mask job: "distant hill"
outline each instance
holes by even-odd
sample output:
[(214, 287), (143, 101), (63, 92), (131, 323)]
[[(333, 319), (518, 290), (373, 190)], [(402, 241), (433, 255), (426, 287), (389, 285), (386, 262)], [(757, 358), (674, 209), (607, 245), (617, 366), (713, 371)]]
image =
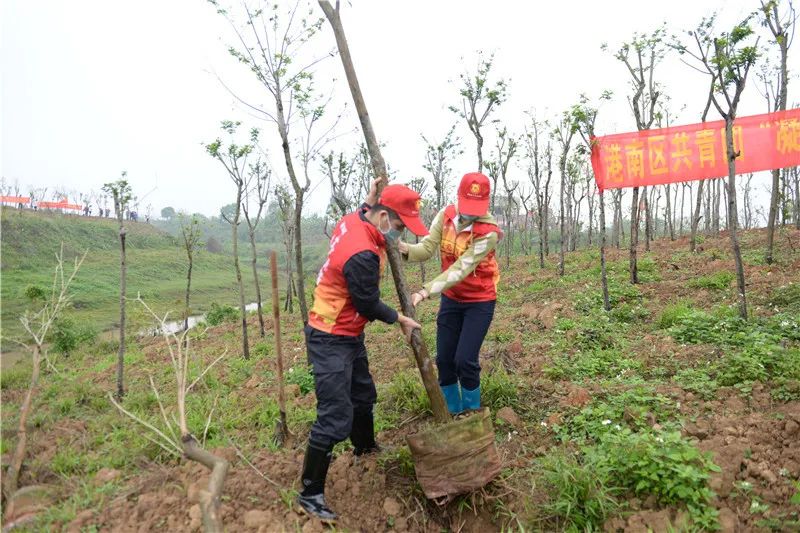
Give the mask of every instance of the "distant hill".
[[(88, 254), (74, 285), (74, 309), (68, 311), (73, 317), (87, 321), (101, 331), (113, 327), (118, 319), (119, 263), (119, 244), (116, 220), (10, 209), (3, 209), (1, 217), (0, 263), (2, 267), (0, 282), (0, 296), (2, 300), (2, 335), (6, 337), (20, 335), (19, 317), (29, 304), (24, 295), (25, 288), (32, 285), (50, 288), (56, 254), (63, 242), (65, 257), (71, 261), (84, 252)], [(128, 296), (134, 298), (139, 293), (159, 311), (172, 311), (176, 316), (181, 311), (186, 278), (187, 258), (178, 239), (164, 231), (142, 222), (127, 222), (128, 275), (127, 280)], [(194, 312), (202, 312), (213, 302), (235, 304), (238, 300), (232, 261), (227, 255), (209, 253), (203, 249), (197, 256), (192, 281), (192, 307)], [(252, 275), (248, 264), (243, 267), (248, 302), (254, 299)], [(269, 284), (268, 279), (262, 275), (262, 287), (266, 289)], [(131, 314), (134, 319), (137, 311), (131, 303)], [(266, 267), (266, 258), (260, 264)], [(9, 348), (4, 340), (3, 349)]]

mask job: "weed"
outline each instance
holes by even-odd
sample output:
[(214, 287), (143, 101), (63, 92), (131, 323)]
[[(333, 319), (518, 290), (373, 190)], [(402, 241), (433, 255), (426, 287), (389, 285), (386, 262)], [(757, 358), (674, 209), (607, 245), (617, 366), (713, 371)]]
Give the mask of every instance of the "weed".
[(770, 296), (769, 303), (771, 306), (782, 310), (788, 312), (800, 313), (800, 283), (790, 283), (790, 284), (773, 289)]
[(713, 398), (718, 387), (717, 381), (712, 378), (711, 373), (716, 369), (712, 368), (701, 369), (695, 368), (687, 368), (678, 371), (674, 377), (674, 381), (685, 390), (692, 392), (705, 399), (709, 399)]
[(418, 377), (408, 371), (396, 373), (391, 382), (387, 385), (379, 396), (382, 410), (389, 415), (395, 414), (408, 413), (416, 415), (423, 415), (431, 412), (430, 401)]
[(579, 411), (566, 417), (563, 423), (555, 427), (557, 437), (564, 441), (575, 441), (581, 443), (593, 442), (609, 432), (618, 432), (626, 428), (635, 431), (646, 429), (658, 421), (663, 426), (677, 426), (668, 419), (675, 414), (675, 404), (668, 398), (656, 393), (646, 386), (639, 385), (629, 389), (602, 397), (595, 397), (593, 401)]
[(549, 520), (556, 523), (557, 529), (571, 531), (589, 531), (600, 529), (607, 518), (616, 513), (619, 507), (615, 496), (620, 493), (620, 489), (610, 484), (606, 472), (582, 465), (573, 456), (560, 452), (543, 456), (536, 464), (536, 468), (543, 479), (548, 500), (541, 508)]
[(481, 396), (482, 404), (489, 407), (494, 411), (504, 407), (515, 407), (518, 402), (518, 382), (507, 373), (502, 365), (499, 365), (490, 372), (482, 373), (481, 380)]
[(299, 365), (290, 368), (286, 374), (286, 382), (290, 384), (294, 384), (299, 386), (301, 394), (305, 395), (315, 390), (315, 385), (314, 376), (311, 367), (304, 365)]
[(669, 305), (663, 309), (662, 313), (657, 322), (657, 327), (660, 329), (667, 329), (671, 327), (688, 315), (694, 310), (689, 302), (677, 302), (677, 303)]
[(576, 380), (599, 377), (611, 378), (638, 373), (642, 370), (642, 362), (626, 357), (618, 349), (601, 349), (593, 351), (576, 353), (574, 356), (562, 355), (554, 358), (551, 366), (545, 368), (543, 373), (552, 379), (567, 379)]
[(5, 367), (0, 374), (0, 388), (4, 390), (23, 389), (28, 385), (31, 379), (31, 370), (29, 365), (19, 363), (7, 369)]
[(409, 478), (413, 479), (415, 470), (412, 456), (408, 446), (401, 446), (396, 448), (383, 451), (377, 458), (377, 463), (383, 470), (387, 472), (395, 470), (403, 477)]
[(624, 487), (637, 495), (654, 495), (659, 503), (666, 505), (684, 503), (696, 525), (704, 528), (713, 527), (716, 522), (716, 511), (708, 505), (715, 494), (706, 486), (711, 473), (721, 471), (712, 461), (709, 454), (700, 451), (677, 431), (646, 431), (634, 432), (625, 428), (620, 431), (605, 433), (596, 445), (585, 447), (586, 461), (590, 467), (606, 474), (612, 483)]
[(712, 290), (723, 290), (728, 288), (735, 277), (734, 274), (726, 270), (721, 270), (710, 274), (692, 279), (688, 282), (688, 286), (694, 288), (702, 288)]

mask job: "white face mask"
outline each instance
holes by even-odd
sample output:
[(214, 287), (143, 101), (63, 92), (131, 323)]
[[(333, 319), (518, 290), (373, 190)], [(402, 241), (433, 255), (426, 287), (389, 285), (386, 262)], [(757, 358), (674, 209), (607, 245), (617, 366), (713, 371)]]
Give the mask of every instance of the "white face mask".
[(379, 230), (388, 242), (393, 242), (400, 238), (402, 233), (398, 230), (393, 227), (388, 213), (384, 212), (387, 216), (386, 215), (386, 220), (388, 224), (388, 229), (384, 229), (382, 226), (383, 217), (379, 222), (378, 228)]

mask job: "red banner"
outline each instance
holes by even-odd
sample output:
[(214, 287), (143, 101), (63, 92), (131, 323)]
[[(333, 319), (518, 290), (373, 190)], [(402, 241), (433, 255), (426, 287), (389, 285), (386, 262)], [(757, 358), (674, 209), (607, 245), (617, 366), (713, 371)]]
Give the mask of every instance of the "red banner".
[[(690, 125), (603, 136), (594, 138), (591, 160), (599, 191), (606, 189), (655, 185), (728, 176), (724, 120)], [(800, 165), (800, 108), (773, 113), (744, 117), (735, 120), (733, 128), (734, 149), (740, 154), (736, 159), (736, 173), (741, 174)]]
[(83, 207), (79, 205), (75, 204), (70, 204), (64, 201), (56, 202), (41, 201), (37, 203), (38, 208), (53, 209), (60, 209), (77, 210), (79, 211), (83, 209)]
[(30, 201), (30, 197), (12, 196), (0, 196), (0, 203), (28, 204)]

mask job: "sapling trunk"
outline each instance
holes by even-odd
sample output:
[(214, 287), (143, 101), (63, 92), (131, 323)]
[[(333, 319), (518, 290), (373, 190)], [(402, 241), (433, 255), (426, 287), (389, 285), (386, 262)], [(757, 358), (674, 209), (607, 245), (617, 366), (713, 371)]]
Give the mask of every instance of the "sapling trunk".
[(276, 442), (281, 445), (285, 442), (288, 436), (288, 427), (287, 423), (284, 380), (284, 371), (282, 347), (280, 320), (280, 309), (278, 281), (277, 253), (273, 250), (270, 255), (272, 290), (273, 318), (274, 321), (273, 330), (276, 352), (276, 365), (278, 385), (279, 399), (278, 398), (280, 416), (276, 426), (275, 437)]

